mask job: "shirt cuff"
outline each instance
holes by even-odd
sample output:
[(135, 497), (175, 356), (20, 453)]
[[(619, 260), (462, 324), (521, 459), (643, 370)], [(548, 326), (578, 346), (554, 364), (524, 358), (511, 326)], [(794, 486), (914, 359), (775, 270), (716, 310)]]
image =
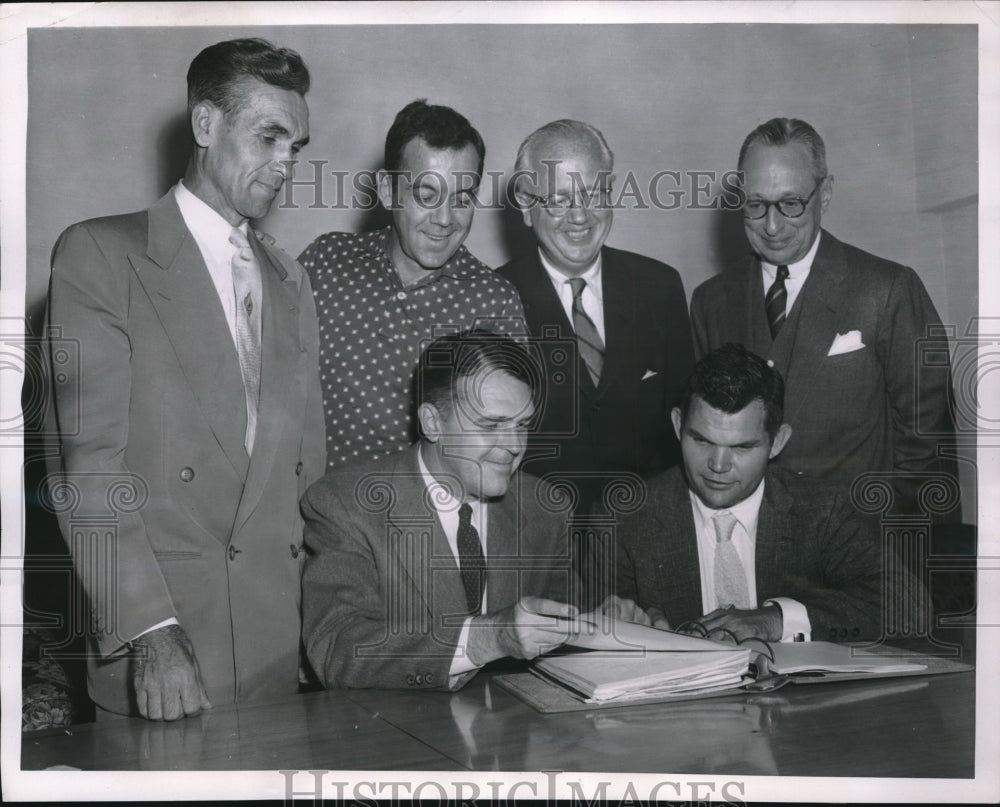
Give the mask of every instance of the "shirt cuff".
[(806, 607), (801, 603), (793, 599), (782, 597), (765, 600), (764, 605), (777, 605), (782, 613), (782, 631), (781, 642), (805, 641), (811, 641), (811, 626)]
[(453, 657), (449, 672), (450, 682), (453, 686), (456, 682), (455, 679), (469, 672), (479, 669), (479, 666), (470, 660), (468, 653), (468, 645), (470, 628), (472, 617), (468, 616), (464, 622), (459, 637), (455, 653)]

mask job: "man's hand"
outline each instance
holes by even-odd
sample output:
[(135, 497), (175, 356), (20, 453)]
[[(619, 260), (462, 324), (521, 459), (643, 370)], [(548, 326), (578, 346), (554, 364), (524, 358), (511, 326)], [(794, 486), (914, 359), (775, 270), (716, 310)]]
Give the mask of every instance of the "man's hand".
[(135, 649), (133, 673), (133, 683), (140, 715), (151, 720), (175, 720), (212, 707), (200, 677), (199, 667), (190, 641), (179, 625), (166, 625), (141, 636), (132, 643)]
[(783, 622), (781, 609), (775, 604), (752, 610), (740, 610), (720, 608), (694, 621), (691, 627), (685, 628), (684, 633), (701, 636), (720, 641), (732, 640), (739, 641), (749, 638), (757, 638), (769, 641), (780, 641), (782, 636)]
[(616, 595), (608, 595), (601, 606), (600, 612), (622, 621), (636, 623), (662, 629), (669, 630), (670, 626), (662, 612), (654, 606), (647, 611), (640, 608), (633, 600), (620, 598)]
[(579, 615), (576, 607), (544, 598), (527, 596), (502, 611), (474, 617), (470, 623), (468, 653), (470, 661), (480, 666), (496, 659), (507, 657), (529, 659), (562, 645), (579, 625), (574, 619)]

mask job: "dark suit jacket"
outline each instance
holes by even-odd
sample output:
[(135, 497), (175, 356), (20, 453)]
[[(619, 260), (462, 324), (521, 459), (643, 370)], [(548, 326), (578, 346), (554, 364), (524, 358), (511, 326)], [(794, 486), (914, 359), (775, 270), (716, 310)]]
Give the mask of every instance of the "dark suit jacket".
[(675, 405), (694, 361), (685, 295), (679, 273), (667, 265), (634, 253), (602, 247), (602, 283), (606, 339), (605, 365), (597, 388), (580, 361), (574, 369), (563, 357), (575, 355), (575, 333), (536, 251), (503, 266), (497, 271), (514, 284), (520, 294), (531, 336), (538, 340), (544, 365), (545, 398), (538, 430), (530, 436), (526, 469), (537, 476), (554, 472), (576, 476), (587, 487), (587, 474), (597, 474), (598, 483), (616, 471), (647, 472), (661, 470), (679, 462), (679, 449), (669, 421), (669, 410)]
[(102, 659), (90, 663), (90, 688), (96, 702), (111, 711), (126, 712), (132, 700), (126, 659), (116, 654), (129, 639), (174, 615), (191, 640), (213, 705), (296, 692), (298, 680), (301, 521), (297, 499), (324, 468), (324, 428), (317, 369), (317, 320), (308, 279), (296, 262), (284, 253), (251, 237), (263, 280), (262, 365), (256, 438), (251, 459), (244, 448), (245, 399), (237, 352), (213, 284), (198, 247), (185, 226), (172, 191), (147, 211), (86, 221), (64, 231), (53, 251), (49, 320), (63, 339), (79, 343), (80, 360), (54, 388), (65, 485), (78, 499), (59, 498), (62, 526), (97, 620), (96, 645)]
[[(464, 674), (452, 688), (448, 676), (467, 609), (461, 574), (420, 475), (416, 446), (398, 454), (331, 472), (308, 490), (302, 500), (308, 556), (303, 576), (303, 637), (311, 665), (327, 687), (450, 689), (464, 685), (474, 673)], [(566, 513), (548, 485), (519, 471), (512, 477), (507, 495), (488, 505), (486, 603), (488, 612), (500, 611), (528, 594), (565, 602), (571, 588)]]
[[(873, 522), (857, 515), (844, 495), (826, 485), (800, 478), (772, 466), (767, 472), (756, 537), (755, 569), (758, 603), (774, 597), (789, 597), (802, 603), (808, 611), (814, 639), (846, 640), (879, 638), (882, 634), (883, 558), (879, 529)], [(703, 615), (700, 570), (692, 504), (683, 471), (675, 467), (649, 481), (645, 505), (635, 513), (620, 517), (616, 526), (616, 594), (636, 601), (642, 608), (659, 607), (673, 627)], [(895, 586), (908, 586), (903, 592), (917, 599), (916, 581), (900, 573), (892, 579)]]
[[(771, 360), (786, 380), (785, 419), (793, 428), (792, 438), (775, 462), (794, 471), (847, 485), (865, 471), (890, 471), (914, 474), (930, 471), (957, 472), (954, 463), (936, 459), (938, 444), (953, 434), (946, 338), (940, 333), (940, 319), (918, 276), (909, 268), (882, 259), (840, 242), (824, 230), (811, 271), (777, 340), (772, 344), (765, 314), (759, 261), (754, 258), (701, 284), (692, 296), (691, 311), (697, 357), (727, 342), (737, 342)], [(914, 509), (919, 476), (901, 476), (895, 481), (900, 504), (907, 510)], [(828, 354), (836, 336), (857, 330), (865, 348), (832, 356)], [(937, 336), (927, 339), (927, 328), (937, 327)]]

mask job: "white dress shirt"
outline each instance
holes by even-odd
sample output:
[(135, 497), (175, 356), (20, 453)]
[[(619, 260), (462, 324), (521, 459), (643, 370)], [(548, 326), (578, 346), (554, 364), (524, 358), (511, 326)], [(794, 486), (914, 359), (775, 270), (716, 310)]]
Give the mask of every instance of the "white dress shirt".
[[(821, 230), (817, 235), (810, 249), (802, 259), (795, 263), (788, 265), (789, 277), (785, 280), (786, 296), (786, 305), (785, 309), (786, 315), (790, 312), (799, 293), (807, 278), (817, 251), (821, 235)], [(762, 259), (761, 266), (763, 285), (765, 295), (776, 279), (777, 265), (766, 262)]]
[[(703, 614), (708, 614), (719, 607), (716, 598), (714, 580), (714, 567), (717, 539), (712, 516), (729, 511), (737, 520), (732, 535), (732, 542), (746, 574), (751, 610), (758, 607), (755, 567), (756, 538), (759, 513), (764, 491), (764, 479), (758, 487), (749, 497), (729, 508), (718, 510), (708, 507), (693, 491), (689, 491), (697, 539), (702, 597)], [(776, 604), (782, 612), (782, 641), (793, 641), (797, 633), (809, 640), (812, 627), (805, 606), (796, 600), (784, 597), (777, 597), (765, 601), (762, 605)]]
[[(602, 264), (600, 252), (596, 260), (581, 276), (587, 283), (581, 295), (582, 307), (595, 326), (602, 342), (606, 343), (603, 309)], [(572, 325), (574, 321), (572, 312), (573, 296), (572, 288), (569, 282), (570, 278), (551, 265), (540, 250), (539, 255), (542, 265), (549, 276), (569, 321)]]
[[(459, 509), (462, 503), (453, 497), (447, 487), (436, 481), (427, 468), (422, 456), (423, 445), (418, 453), (418, 466), (425, 485), (429, 492), (428, 498), (436, 512), (457, 565), (461, 566), (457, 540), (457, 534), (459, 526)], [(469, 616), (464, 621), (450, 669), (449, 676), (454, 677), (476, 669), (480, 666), (470, 660), (467, 653), (470, 625), (473, 617)], [(478, 532), (484, 559), (487, 557), (487, 511), (488, 505), (478, 500), (469, 501), (472, 512), (472, 525)], [(484, 582), (480, 614), (486, 613), (488, 590)]]
[[(238, 248), (229, 241), (233, 227), (216, 211), (186, 188), (182, 182), (178, 182), (173, 192), (185, 224), (192, 235), (201, 253), (219, 297), (228, 326), (235, 346), (237, 342), (236, 331), (236, 303), (232, 272), (232, 259)], [(256, 237), (248, 231), (248, 225), (245, 220), (239, 227), (248, 238)]]

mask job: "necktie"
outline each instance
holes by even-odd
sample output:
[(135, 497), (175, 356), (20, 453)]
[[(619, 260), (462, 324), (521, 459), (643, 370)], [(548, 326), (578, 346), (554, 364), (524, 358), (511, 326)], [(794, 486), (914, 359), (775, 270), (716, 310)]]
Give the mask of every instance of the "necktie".
[(714, 566), (714, 578), (717, 607), (724, 607), (730, 605), (743, 609), (750, 607), (748, 586), (745, 569), (732, 542), (732, 534), (738, 519), (729, 512), (713, 515), (712, 519), (717, 539)]
[(584, 310), (581, 297), (587, 282), (582, 278), (572, 278), (567, 281), (571, 287), (573, 295), (572, 311), (573, 317), (573, 323), (580, 355), (590, 375), (594, 385), (598, 385), (603, 366), (604, 350), (604, 345), (593, 322)]
[(459, 509), (459, 524), (457, 536), (457, 543), (459, 554), (459, 564), (466, 595), (469, 612), (473, 614), (479, 614), (481, 610), (482, 596), (485, 580), (485, 561), (478, 532), (472, 524), (472, 509), (469, 503), (463, 503)]
[(231, 260), (232, 275), (236, 301), (236, 344), (245, 391), (247, 418), (245, 445), (247, 453), (251, 454), (255, 436), (257, 421), (261, 365), (261, 315), (262, 287), (259, 267), (245, 234), (238, 228), (233, 228), (228, 241), (237, 248)]
[(785, 319), (786, 313), (787, 292), (785, 286), (785, 281), (789, 276), (788, 266), (784, 265), (778, 265), (776, 273), (776, 279), (767, 292), (765, 300), (765, 306), (772, 339), (776, 338)]

